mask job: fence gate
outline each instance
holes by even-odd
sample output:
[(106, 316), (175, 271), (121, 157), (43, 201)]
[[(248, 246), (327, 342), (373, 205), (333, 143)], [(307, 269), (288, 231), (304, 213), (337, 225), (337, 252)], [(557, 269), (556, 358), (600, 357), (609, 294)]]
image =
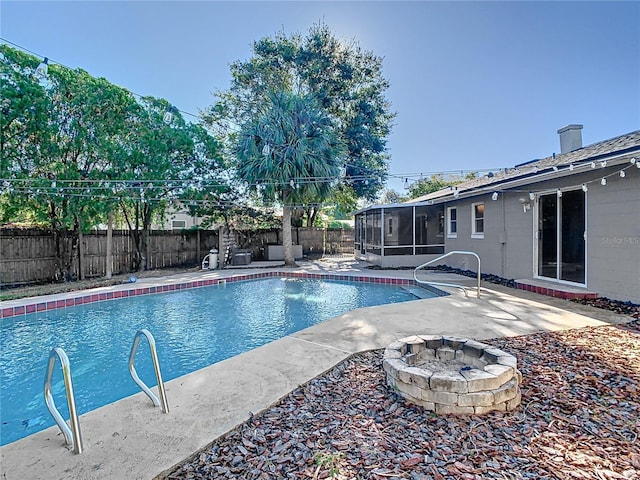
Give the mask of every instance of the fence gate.
[(340, 253), (345, 254), (354, 255), (354, 244), (355, 238), (354, 233), (354, 229), (342, 229), (341, 232), (340, 249)]
[(334, 230), (326, 230), (325, 250), (324, 251), (325, 255), (338, 256), (354, 256), (354, 229), (336, 229)]

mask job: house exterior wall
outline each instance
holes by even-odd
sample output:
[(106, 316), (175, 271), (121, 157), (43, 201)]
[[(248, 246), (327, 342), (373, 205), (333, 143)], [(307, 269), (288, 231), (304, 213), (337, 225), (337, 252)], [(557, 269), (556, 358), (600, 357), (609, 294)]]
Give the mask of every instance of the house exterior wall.
[[(445, 196), (421, 199), (414, 204), (405, 204), (404, 209), (441, 207), (445, 214), (444, 237), (444, 252), (469, 251), (478, 254), (482, 261), (481, 272), (515, 280), (525, 280), (537, 277), (553, 282), (558, 280), (541, 276), (538, 270), (539, 243), (545, 244), (541, 267), (546, 275), (554, 276), (557, 268), (561, 283), (583, 286), (589, 291), (613, 299), (640, 303), (640, 168), (630, 152), (604, 158), (605, 152), (593, 157), (593, 162), (562, 166), (511, 182), (495, 182), (495, 194), (485, 185), (481, 194), (476, 189), (464, 190), (457, 199), (448, 190)], [(392, 231), (383, 217), (375, 227), (379, 247), (357, 252), (357, 256), (382, 267), (416, 266), (433, 259), (439, 255), (412, 255), (404, 250), (396, 255), (380, 255), (386, 241), (393, 245), (396, 229), (394, 221)], [(478, 266), (471, 256), (460, 255), (443, 259), (442, 263), (455, 268), (476, 271)], [(483, 233), (478, 235), (478, 223), (474, 221), (473, 204), (483, 204)], [(555, 217), (554, 206), (558, 207), (558, 230), (540, 218), (544, 209), (547, 221)], [(451, 227), (451, 207), (456, 209), (455, 233)], [(442, 241), (430, 240), (426, 243), (442, 245)], [(559, 249), (558, 257), (554, 252), (557, 245)], [(506, 190), (500, 190), (501, 183)]]
[[(617, 173), (621, 167), (617, 166), (532, 184), (526, 188), (537, 194), (580, 189), (583, 182), (588, 184), (586, 195), (586, 288), (602, 296), (640, 303), (640, 169), (634, 167), (626, 170), (626, 176), (622, 179)], [(457, 208), (457, 238), (446, 237), (445, 251), (463, 250), (476, 252), (482, 260), (481, 272), (512, 279), (533, 278), (536, 273), (536, 215), (537, 201), (530, 201), (528, 192), (523, 189), (519, 192), (500, 192), (498, 200), (493, 201), (490, 194), (449, 202), (445, 206)], [(484, 238), (472, 238), (472, 203), (483, 202), (485, 207)], [(468, 257), (456, 256), (445, 259), (447, 265), (456, 268), (475, 270), (475, 263)], [(600, 179), (607, 175), (607, 185), (601, 186)], [(527, 202), (531, 208), (524, 212), (523, 207)]]
[[(531, 278), (534, 273), (533, 244), (534, 240), (534, 213), (535, 203), (529, 199), (527, 192), (503, 192), (494, 202), (489, 194), (448, 204), (447, 206), (458, 206), (458, 229), (457, 238), (446, 238), (446, 252), (457, 250), (472, 251), (479, 255), (482, 263), (481, 268), (482, 273), (494, 274), (506, 278)], [(472, 238), (472, 203), (485, 202), (485, 231), (484, 238)], [(460, 256), (447, 259), (449, 267), (476, 270), (475, 263), (467, 258)], [(526, 204), (530, 205), (526, 211), (522, 207)]]
[(626, 177), (613, 176), (607, 179), (607, 186), (594, 185), (587, 193), (587, 284), (589, 289), (595, 291), (601, 296), (640, 303), (640, 168), (629, 168)]
[[(587, 183), (588, 189), (585, 196), (586, 206), (586, 288), (603, 296), (627, 301), (640, 302), (640, 169), (633, 167), (626, 170), (626, 176), (622, 178), (616, 173), (623, 167), (619, 165), (605, 168), (600, 168), (580, 174), (530, 185), (533, 192), (545, 191), (553, 192), (557, 189), (579, 189), (583, 183)], [(599, 181), (606, 176), (607, 184), (603, 186)], [(531, 243), (531, 251), (535, 250), (535, 244)], [(520, 277), (516, 275), (510, 278)]]
[[(477, 253), (482, 260), (481, 271), (485, 273), (493, 273), (501, 276), (502, 268), (502, 258), (504, 254), (503, 233), (504, 232), (502, 202), (500, 198), (496, 201), (491, 200), (491, 194), (446, 203), (446, 207), (455, 207), (457, 211), (457, 233), (455, 239), (446, 234), (445, 243), (445, 252), (456, 251), (471, 251)], [(472, 204), (484, 203), (484, 234), (482, 238), (474, 238), (472, 227)], [(475, 261), (471, 256), (451, 256), (442, 262), (452, 267), (477, 271), (477, 266)]]
[(170, 215), (161, 222), (155, 223), (152, 225), (152, 229), (167, 230), (175, 230), (190, 229), (197, 226), (197, 218), (184, 211), (178, 211)]
[[(535, 211), (536, 205), (535, 201), (530, 200), (528, 192), (508, 192), (504, 194), (505, 204), (505, 226), (506, 246), (504, 273), (503, 277), (511, 279), (532, 278), (534, 274), (534, 265), (535, 219)], [(525, 211), (523, 206), (529, 205)]]

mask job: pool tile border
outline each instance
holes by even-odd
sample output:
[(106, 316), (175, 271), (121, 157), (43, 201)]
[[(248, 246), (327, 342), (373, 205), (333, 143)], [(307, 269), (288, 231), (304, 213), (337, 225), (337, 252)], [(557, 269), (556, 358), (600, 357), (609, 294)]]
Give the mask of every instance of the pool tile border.
[(565, 291), (544, 286), (529, 284), (527, 283), (515, 282), (515, 289), (523, 290), (543, 295), (567, 300), (586, 299), (595, 299), (598, 297), (598, 293), (594, 292), (573, 292)]
[[(415, 280), (411, 279), (380, 277), (372, 277), (360, 275), (347, 275), (301, 272), (274, 271), (249, 274), (243, 274), (217, 278), (146, 287), (133, 287), (129, 289), (108, 292), (83, 294), (80, 291), (78, 296), (65, 299), (49, 301), (34, 301), (28, 304), (4, 308), (0, 309), (0, 318), (8, 318), (28, 314), (115, 299), (204, 287), (228, 283), (276, 277), (280, 277), (327, 280), (395, 285), (416, 286)], [(428, 285), (420, 285), (425, 289), (438, 296), (445, 296), (449, 293)]]

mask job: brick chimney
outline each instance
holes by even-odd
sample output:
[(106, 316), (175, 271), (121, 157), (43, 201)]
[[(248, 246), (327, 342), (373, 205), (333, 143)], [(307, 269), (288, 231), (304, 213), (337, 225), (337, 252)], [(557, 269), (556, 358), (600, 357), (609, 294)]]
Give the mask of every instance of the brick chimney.
[(582, 148), (582, 138), (581, 131), (584, 125), (576, 124), (573, 124), (565, 126), (557, 131), (560, 137), (561, 150), (561, 154), (567, 153)]

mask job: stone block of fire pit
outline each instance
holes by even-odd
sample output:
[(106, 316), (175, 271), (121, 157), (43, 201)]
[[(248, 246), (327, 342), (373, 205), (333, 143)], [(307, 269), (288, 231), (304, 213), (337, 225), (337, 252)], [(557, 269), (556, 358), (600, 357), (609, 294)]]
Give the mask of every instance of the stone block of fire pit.
[(387, 375), (387, 383), (408, 401), (440, 414), (480, 414), (492, 411), (510, 411), (518, 407), (521, 401), (520, 384), (522, 377), (517, 368), (517, 360), (514, 356), (492, 346), (474, 340), (444, 335), (415, 335), (395, 341), (384, 350), (383, 367)]

